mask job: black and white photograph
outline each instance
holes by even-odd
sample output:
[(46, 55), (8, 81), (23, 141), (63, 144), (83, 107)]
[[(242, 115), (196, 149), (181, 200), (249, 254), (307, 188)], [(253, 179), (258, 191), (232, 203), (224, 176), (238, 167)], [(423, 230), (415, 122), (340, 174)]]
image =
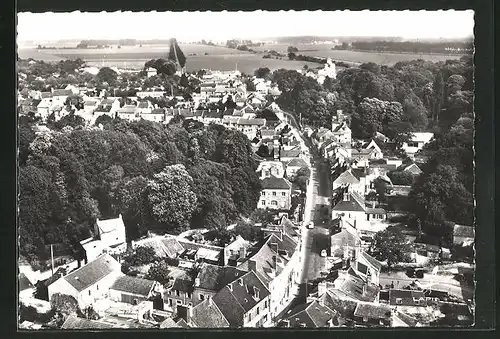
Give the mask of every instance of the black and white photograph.
[(18, 329), (22, 331), (218, 329), (225, 328), (329, 329), (382, 328), (472, 328), (475, 323), (475, 211), (474, 10), (369, 11), (259, 11), (17, 12), (17, 79), (18, 245)]

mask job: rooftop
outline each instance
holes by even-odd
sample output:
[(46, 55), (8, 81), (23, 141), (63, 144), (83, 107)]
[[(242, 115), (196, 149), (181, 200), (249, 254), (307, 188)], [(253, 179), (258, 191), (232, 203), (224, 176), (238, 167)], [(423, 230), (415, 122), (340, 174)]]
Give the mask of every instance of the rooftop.
[(223, 267), (209, 264), (205, 263), (201, 268), (198, 277), (200, 284), (198, 287), (204, 289), (218, 292), (225, 286), (229, 283), (237, 279), (246, 273), (245, 271), (237, 269), (236, 267), (228, 266)]
[(110, 324), (78, 317), (74, 316), (69, 316), (65, 321), (61, 327), (61, 329), (111, 329), (115, 327)]
[(365, 317), (373, 319), (389, 319), (391, 316), (391, 309), (387, 306), (382, 304), (366, 303), (358, 303), (353, 316), (360, 317)]
[(61, 278), (64, 279), (78, 291), (82, 291), (86, 288), (94, 284), (110, 274), (115, 271), (121, 271), (121, 265), (113, 258), (107, 254), (103, 254), (97, 258), (86, 265)]
[(453, 235), (456, 237), (463, 237), (474, 238), (475, 234), (475, 232), (474, 227), (468, 226), (459, 225), (455, 225), (453, 231)]
[(280, 178), (273, 176), (266, 178), (262, 180), (262, 188), (265, 189), (281, 189), (285, 190), (291, 189), (292, 186), (290, 182), (284, 178)]
[(155, 282), (151, 280), (128, 276), (122, 276), (117, 278), (114, 284), (109, 288), (114, 290), (126, 292), (147, 297), (150, 293), (154, 286)]

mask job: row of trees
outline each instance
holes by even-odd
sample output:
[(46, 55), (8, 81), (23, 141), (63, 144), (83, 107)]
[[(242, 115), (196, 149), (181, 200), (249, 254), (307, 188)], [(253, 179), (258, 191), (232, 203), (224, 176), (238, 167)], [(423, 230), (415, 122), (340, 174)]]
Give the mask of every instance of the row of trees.
[(46, 256), (45, 245), (51, 243), (67, 243), (76, 248), (79, 240), (90, 235), (89, 228), (97, 218), (116, 217), (120, 212), (123, 216), (129, 238), (134, 239), (149, 229), (175, 233), (191, 228), (222, 228), (237, 219), (239, 215), (249, 215), (256, 207), (261, 187), (250, 142), (242, 133), (216, 125), (205, 127), (200, 123), (180, 117), (173, 120), (168, 126), (146, 121), (131, 122), (108, 119), (102, 121), (105, 130), (64, 127), (59, 131), (36, 135), (29, 124), (20, 128), (20, 152), (22, 156), (19, 179), (20, 187), (20, 253), (31, 258)]

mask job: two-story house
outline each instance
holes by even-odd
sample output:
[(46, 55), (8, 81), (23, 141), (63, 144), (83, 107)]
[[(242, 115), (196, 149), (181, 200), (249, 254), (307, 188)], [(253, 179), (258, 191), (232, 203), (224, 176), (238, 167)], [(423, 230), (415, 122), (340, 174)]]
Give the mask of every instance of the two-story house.
[(252, 140), (257, 137), (257, 133), (261, 128), (265, 126), (266, 122), (266, 119), (250, 119), (240, 118), (239, 120), (238, 118), (236, 125), (236, 129), (237, 129), (246, 135), (249, 139), (250, 140)]
[(358, 303), (358, 304), (354, 312), (354, 319), (357, 324), (362, 326), (371, 327), (386, 327), (391, 326), (392, 322), (392, 313), (391, 309), (387, 305), (376, 303)]
[(122, 276), (121, 265), (113, 258), (107, 254), (102, 254), (94, 260), (67, 275), (60, 278), (48, 286), (48, 290), (49, 300), (51, 300), (53, 295), (57, 293), (73, 296), (78, 302), (81, 308), (83, 308), (94, 303), (96, 300), (108, 297), (110, 288), (114, 283), (118, 277)]
[(131, 276), (124, 275), (118, 277), (109, 289), (109, 298), (114, 301), (126, 303), (134, 305), (138, 305), (140, 302), (149, 300), (156, 295), (161, 295), (163, 291), (163, 288), (161, 284), (155, 281)]
[(121, 214), (117, 218), (102, 220), (97, 219), (94, 225), (94, 236), (80, 242), (86, 254), (86, 262), (90, 262), (105, 252), (110, 253), (120, 253), (126, 250), (126, 235), (125, 226)]
[(352, 225), (358, 230), (362, 230), (372, 232), (372, 226), (387, 219), (387, 212), (382, 208), (378, 208), (374, 206), (367, 206), (365, 200), (356, 192), (348, 190), (348, 192), (344, 192), (342, 199), (337, 202), (332, 209), (332, 219), (343, 217), (347, 218)]
[(270, 322), (275, 321), (275, 317), (289, 304), (294, 297), (298, 283), (300, 266), (300, 253), (299, 249), (300, 241), (296, 241), (286, 232), (282, 229), (274, 230), (265, 230), (266, 237), (263, 244), (253, 249), (250, 254), (247, 260), (238, 266), (239, 269), (255, 272), (261, 281), (265, 283), (267, 288), (271, 292), (270, 301)]
[(366, 176), (363, 169), (359, 169), (349, 168), (338, 176), (332, 183), (332, 190), (334, 191), (340, 188), (344, 188), (348, 187), (350, 192), (355, 192), (361, 196), (363, 196), (367, 193), (367, 189)]
[(269, 300), (270, 292), (254, 271), (248, 271), (240, 277), (226, 284), (219, 292), (193, 307), (188, 309), (188, 324), (193, 327), (206, 327), (210, 328), (227, 327), (233, 327), (237, 328), (248, 327), (262, 327), (269, 322)]
[(279, 178), (271, 175), (271, 176), (266, 178), (262, 180), (262, 189), (260, 198), (258, 204), (258, 208), (264, 209), (268, 208), (275, 209), (289, 210), (291, 206), (292, 185), (287, 179), (283, 178)]
[(121, 119), (132, 121), (137, 121), (141, 119), (140, 110), (134, 105), (125, 105), (117, 110), (115, 115)]

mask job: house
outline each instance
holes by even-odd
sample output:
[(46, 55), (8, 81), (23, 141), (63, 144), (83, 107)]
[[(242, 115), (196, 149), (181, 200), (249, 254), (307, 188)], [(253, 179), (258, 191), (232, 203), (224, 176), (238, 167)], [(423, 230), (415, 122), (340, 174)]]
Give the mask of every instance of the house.
[(420, 290), (400, 289), (389, 289), (389, 304), (392, 306), (404, 306), (419, 307), (423, 307), (427, 306), (427, 302), (425, 296), (424, 291)]
[(149, 300), (149, 299), (157, 294), (162, 294), (162, 285), (156, 281), (123, 275), (118, 277), (109, 289), (109, 299), (116, 301), (136, 305), (143, 301)]
[(328, 291), (332, 298), (349, 302), (378, 302), (380, 289), (379, 285), (366, 280), (355, 268), (351, 266), (345, 270), (338, 270), (338, 277), (331, 283), (327, 281), (321, 282), (318, 286), (318, 294), (321, 295)]
[(43, 118), (44, 119), (48, 117), (52, 112), (52, 108), (55, 106), (53, 102), (52, 98), (44, 98), (38, 103), (37, 108), (37, 115)]
[(280, 149), (279, 156), (279, 160), (283, 162), (287, 162), (292, 160), (295, 158), (303, 157), (302, 156), (302, 150), (297, 145), (297, 147), (290, 149), (286, 150), (283, 148)]
[(151, 247), (155, 251), (155, 255), (161, 258), (176, 258), (186, 250), (179, 242), (176, 237), (172, 236), (166, 237), (159, 236), (157, 237), (147, 238), (142, 240), (136, 241), (132, 241), (131, 244), (133, 249), (140, 247)]
[(86, 114), (92, 113), (97, 109), (99, 105), (101, 100), (100, 99), (88, 98), (84, 100), (84, 110)]
[(121, 214), (120, 214), (118, 218), (103, 220), (97, 219), (94, 225), (94, 236), (80, 242), (80, 243), (85, 251), (86, 257), (86, 262), (92, 261), (103, 253), (105, 252), (110, 253), (120, 253), (126, 250), (126, 237), (125, 226)]
[(224, 247), (224, 265), (237, 266), (239, 262), (246, 258), (247, 250), (251, 247), (251, 243), (243, 238), (239, 235), (231, 242), (231, 243)]
[(240, 264), (237, 268), (243, 270), (255, 272), (259, 279), (264, 282), (267, 288), (271, 292), (270, 301), (270, 320), (275, 318), (294, 298), (298, 284), (300, 267), (300, 253), (299, 248), (300, 242), (287, 232), (285, 224), (282, 224), (273, 229), (265, 229), (264, 232), (265, 237), (264, 241), (258, 244), (251, 250), (247, 260)]
[(203, 110), (202, 113), (202, 122), (205, 124), (209, 124), (213, 123), (218, 124), (222, 124), (223, 113), (216, 110)]
[(424, 147), (424, 145), (430, 142), (434, 136), (434, 134), (433, 133), (423, 132), (415, 132), (417, 133), (412, 133), (412, 135), (409, 141), (403, 143), (402, 148), (406, 153), (409, 157), (413, 158), (415, 154), (416, 153)]
[(382, 264), (377, 260), (364, 251), (362, 250), (358, 250), (355, 257), (354, 261), (351, 261), (351, 265), (353, 265), (358, 273), (358, 275), (362, 277), (366, 281), (371, 284), (379, 285), (379, 281), (380, 273), (382, 266)]
[(194, 327), (207, 327), (211, 328), (226, 327), (261, 327), (270, 321), (269, 312), (269, 300), (270, 292), (263, 283), (257, 276), (255, 272), (250, 271), (233, 281), (228, 283), (217, 293), (194, 307), (189, 309), (188, 324)]
[(338, 320), (339, 315), (337, 311), (331, 309), (326, 305), (320, 301), (316, 300), (300, 305), (291, 310), (290, 315), (287, 314), (285, 319), (282, 321), (283, 327), (294, 328), (325, 328), (338, 326), (339, 321)]
[(375, 208), (374, 204), (371, 207), (367, 206), (365, 200), (356, 192), (352, 191), (343, 193), (342, 199), (337, 202), (332, 209), (332, 220), (342, 216), (349, 219), (353, 226), (357, 229), (371, 231), (372, 223), (379, 223), (387, 219), (387, 214), (385, 210), (381, 208)]
[(371, 150), (375, 151), (371, 153), (371, 159), (383, 159), (384, 156), (381, 148), (377, 143), (375, 139), (372, 139), (369, 143), (364, 149), (365, 150)]
[(413, 163), (403, 169), (405, 170), (403, 171), (411, 173), (412, 175), (417, 176), (421, 174), (422, 172), (422, 171), (418, 166), (417, 164)]
[(331, 253), (330, 251), (332, 257), (337, 258), (348, 259), (346, 258), (354, 259), (356, 256), (356, 251), (360, 249), (361, 244), (361, 240), (356, 229), (344, 218), (340, 218), (340, 231), (335, 228), (330, 229), (331, 234), (330, 237)]
[(301, 158), (295, 158), (286, 163), (286, 174), (288, 178), (290, 178), (294, 176), (297, 172), (299, 170), (302, 168), (309, 168), (309, 165)]
[(246, 272), (233, 266), (221, 266), (204, 263), (200, 268), (193, 287), (193, 302), (195, 306), (207, 299), (214, 296), (218, 292), (226, 285), (244, 275)]
[(177, 237), (176, 239), (181, 246), (185, 250), (177, 257), (183, 262), (203, 262), (212, 264), (217, 265), (222, 265), (224, 261), (224, 248), (222, 247), (216, 246), (193, 242), (183, 238)]
[(146, 69), (146, 73), (148, 78), (153, 76), (157, 75), (157, 70), (154, 68), (150, 67)]
[(146, 114), (151, 113), (154, 108), (154, 107), (150, 101), (142, 101), (138, 103), (137, 107), (137, 111), (142, 114)]
[(474, 227), (471, 226), (455, 225), (453, 231), (453, 242), (455, 245), (468, 246), (472, 245), (474, 243), (475, 235), (475, 231)]
[(163, 108), (153, 108), (150, 113), (145, 113), (141, 114), (141, 118), (148, 121), (163, 123), (166, 121), (166, 116), (165, 109)]
[(186, 273), (188, 272), (183, 272), (183, 274), (177, 274), (165, 289), (163, 296), (163, 299), (166, 309), (170, 309), (178, 313), (181, 309), (183, 307), (193, 306), (195, 297), (194, 298), (195, 294), (193, 292), (194, 288), (192, 278)]
[(366, 194), (366, 176), (363, 169), (354, 169), (350, 168), (345, 171), (338, 176), (332, 183), (332, 190), (334, 191), (340, 188), (347, 188), (351, 192), (355, 192), (363, 196)]
[(53, 101), (54, 103), (63, 106), (61, 105), (65, 105), (66, 100), (69, 96), (73, 95), (73, 92), (71, 90), (67, 89), (55, 89), (52, 91), (52, 95)]
[(262, 189), (260, 198), (258, 204), (258, 208), (263, 208), (280, 209), (289, 210), (291, 206), (291, 193), (292, 185), (287, 179), (278, 177), (272, 175), (262, 180)]
[(375, 303), (358, 303), (358, 304), (354, 312), (354, 320), (359, 324), (370, 326), (391, 326), (392, 310), (386, 305)]
[(59, 293), (73, 296), (78, 302), (81, 308), (83, 308), (93, 303), (98, 299), (104, 298), (108, 296), (110, 287), (112, 286), (118, 277), (124, 275), (121, 271), (121, 265), (113, 258), (108, 254), (102, 254), (99, 257), (78, 269), (65, 276), (60, 278), (48, 286), (49, 301), (55, 293)]
[(317, 148), (321, 148), (322, 144), (329, 140), (334, 140), (334, 134), (329, 130), (327, 128), (321, 127), (315, 134), (314, 139), (314, 143), (319, 147)]
[(20, 273), (18, 277), (19, 296), (19, 300), (23, 301), (21, 300), (32, 298), (35, 291), (35, 288), (33, 284), (27, 277), (24, 273)]
[[(118, 98), (105, 98), (100, 102), (99, 107), (102, 107), (107, 108), (110, 116), (114, 116), (113, 115), (120, 107), (120, 102)], [(97, 109), (96, 112), (97, 114)]]
[(346, 121), (343, 121), (343, 118), (341, 118), (340, 122), (332, 122), (332, 140), (338, 143), (349, 143), (349, 145), (352, 141), (352, 132), (348, 125)]
[(236, 124), (236, 128), (243, 133), (251, 140), (252, 140), (257, 137), (257, 133), (261, 128), (265, 126), (266, 122), (266, 119), (249, 119), (242, 118), (238, 119)]
[(116, 110), (116, 115), (121, 119), (132, 121), (136, 121), (140, 120), (140, 110), (134, 105), (126, 105)]

